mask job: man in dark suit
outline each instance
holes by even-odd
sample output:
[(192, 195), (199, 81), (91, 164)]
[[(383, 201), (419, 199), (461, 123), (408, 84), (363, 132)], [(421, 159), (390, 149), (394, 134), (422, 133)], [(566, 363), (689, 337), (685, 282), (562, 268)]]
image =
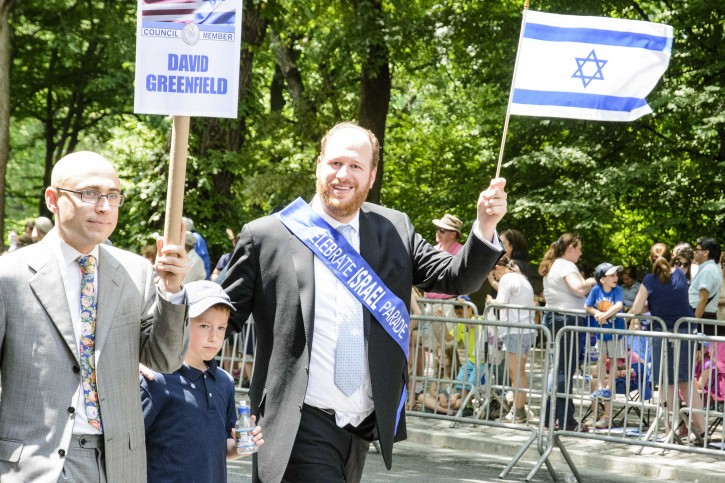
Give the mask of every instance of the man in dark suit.
[[(274, 215), (246, 224), (230, 263), (224, 284), (236, 309), (230, 322), (230, 331), (240, 331), (249, 315), (253, 313), (257, 338), (256, 361), (250, 392), (252, 407), (269, 438), (255, 459), (253, 480), (268, 482), (291, 481), (360, 481), (369, 442), (378, 439), (387, 468), (391, 467), (393, 442), (406, 438), (405, 416), (399, 413), (401, 395), (407, 379), (407, 363), (401, 347), (367, 309), (359, 310), (362, 351), (354, 388), (344, 388), (337, 378), (336, 348), (345, 337), (342, 328), (352, 316), (341, 308), (338, 278)], [(506, 211), (505, 180), (497, 179), (479, 195), (476, 224), (461, 252), (456, 256), (437, 250), (416, 233), (406, 214), (364, 202), (375, 178), (380, 148), (374, 134), (350, 122), (334, 126), (323, 138), (316, 168), (317, 192), (310, 208), (336, 230), (353, 232), (348, 241), (389, 289), (408, 306), (413, 284), (427, 291), (460, 294), (476, 291), (503, 252), (494, 229)]]
[(138, 388), (138, 362), (163, 372), (173, 372), (181, 366), (188, 341), (186, 296), (182, 284), (188, 263), (183, 246), (159, 244), (157, 263), (159, 284), (155, 286), (152, 265), (142, 257), (104, 244), (117, 225), (119, 209), (124, 200), (119, 179), (113, 166), (99, 154), (78, 151), (63, 158), (55, 165), (45, 199), (57, 225), (38, 243), (0, 258), (0, 367), (2, 390), (0, 397), (0, 480), (4, 483), (37, 482), (146, 482), (146, 462), (143, 419)]

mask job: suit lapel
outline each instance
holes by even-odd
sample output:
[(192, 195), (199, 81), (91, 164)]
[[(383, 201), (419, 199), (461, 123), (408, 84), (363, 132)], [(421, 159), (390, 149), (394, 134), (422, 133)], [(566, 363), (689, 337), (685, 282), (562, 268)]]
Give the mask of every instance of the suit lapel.
[(43, 307), (75, 358), (78, 362), (78, 343), (75, 336), (71, 315), (69, 309), (63, 281), (58, 263), (54, 255), (54, 251), (46, 244), (39, 244), (35, 256), (30, 257), (29, 266), (35, 273), (29, 280), (30, 287)]
[[(378, 243), (377, 234), (370, 217), (364, 209), (361, 209), (359, 218), (360, 228), (360, 253), (363, 258), (368, 264), (374, 272), (379, 273), (380, 257), (382, 250)], [(368, 309), (363, 310), (364, 318), (364, 325), (366, 338), (370, 332), (371, 315)]]
[(95, 345), (96, 359), (98, 361), (102, 353), (103, 346), (110, 330), (123, 288), (123, 280), (119, 269), (120, 265), (117, 259), (114, 257), (101, 245), (99, 249), (98, 281), (97, 294), (96, 331)]
[(311, 351), (312, 343), (312, 337), (314, 326), (313, 320), (314, 316), (314, 298), (315, 294), (314, 273), (314, 253), (308, 248), (293, 235), (289, 234), (288, 240), (298, 284), (301, 309), (305, 333), (308, 347), (308, 351)]

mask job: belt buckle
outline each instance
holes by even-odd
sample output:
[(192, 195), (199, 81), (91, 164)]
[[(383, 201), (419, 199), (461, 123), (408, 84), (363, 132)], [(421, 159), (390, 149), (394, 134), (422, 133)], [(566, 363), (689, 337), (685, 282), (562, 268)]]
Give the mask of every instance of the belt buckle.
[(334, 410), (330, 409), (321, 408), (317, 408), (324, 413), (325, 413), (331, 416), (335, 416), (335, 414)]

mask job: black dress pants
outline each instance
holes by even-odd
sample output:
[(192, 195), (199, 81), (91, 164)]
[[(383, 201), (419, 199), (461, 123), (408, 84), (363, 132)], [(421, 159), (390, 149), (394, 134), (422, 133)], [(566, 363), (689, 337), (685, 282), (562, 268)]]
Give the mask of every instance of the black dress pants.
[(310, 406), (304, 404), (300, 424), (288, 464), (283, 477), (283, 482), (356, 483), (360, 481), (369, 445), (374, 436), (375, 420), (374, 412), (357, 427), (348, 426), (341, 428), (336, 425), (334, 412)]

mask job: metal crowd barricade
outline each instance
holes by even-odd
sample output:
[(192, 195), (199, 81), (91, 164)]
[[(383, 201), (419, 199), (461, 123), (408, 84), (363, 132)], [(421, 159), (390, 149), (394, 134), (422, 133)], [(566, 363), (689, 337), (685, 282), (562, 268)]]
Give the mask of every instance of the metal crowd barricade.
[[(575, 378), (565, 383), (564, 390), (551, 390), (553, 403), (549, 408), (549, 421), (554, 421), (556, 405), (564, 403), (567, 411), (573, 406), (581, 419), (575, 427), (566, 427), (565, 421), (569, 420), (567, 412), (560, 427), (550, 424), (546, 436), (546, 450), (527, 477), (528, 482), (548, 459), (554, 448), (558, 448), (577, 480), (583, 481), (561, 440), (562, 437), (573, 437), (639, 446), (639, 453), (645, 447), (676, 450), (683, 452), (725, 456), (722, 437), (716, 444), (712, 436), (718, 427), (722, 436), (722, 406), (702, 409), (702, 400), (693, 376), (698, 355), (695, 349), (697, 343), (725, 343), (725, 337), (694, 335), (685, 330), (680, 333), (663, 331), (664, 323), (656, 317), (646, 316), (654, 323), (660, 326), (660, 331), (640, 331), (609, 329), (581, 326), (567, 326), (555, 331), (553, 374), (558, 374), (562, 351), (569, 350), (564, 361), (577, 361), (581, 375), (580, 381), (589, 382), (594, 376), (605, 377), (602, 373), (593, 374), (591, 360), (576, 360), (571, 353), (577, 349), (575, 344), (566, 344), (566, 339), (580, 341), (583, 333), (587, 346), (590, 334), (621, 336), (627, 340), (638, 340), (645, 348), (643, 357), (632, 358), (630, 351), (623, 354), (621, 367), (616, 353), (611, 361), (616, 365), (612, 374), (615, 380), (610, 386), (612, 395), (610, 399), (601, 394), (593, 394), (595, 386), (577, 387)], [(600, 411), (599, 403), (605, 403), (604, 413), (610, 419), (589, 432), (582, 432), (584, 409), (591, 409), (596, 416)], [(699, 417), (714, 418), (711, 424), (694, 431)], [(683, 324), (718, 323), (699, 319), (686, 319), (678, 322), (678, 327)], [(641, 392), (639, 398), (628, 397), (633, 385)], [(650, 424), (642, 417), (653, 410), (657, 413)], [(618, 371), (623, 377), (623, 395), (619, 395)], [(657, 378), (650, 371), (652, 365), (658, 365), (661, 369)], [(667, 364), (672, 364), (673, 380), (668, 375)], [(671, 412), (662, 406), (666, 401), (669, 408), (676, 407), (677, 411)], [(686, 430), (691, 433), (698, 433), (694, 437), (684, 436)], [(680, 409), (679, 400), (690, 402)], [(714, 377), (720, 377), (719, 370), (714, 370)], [(650, 346), (652, 361), (648, 360)], [(633, 318), (625, 314), (619, 314), (625, 318)], [(660, 437), (660, 429), (666, 433)], [(658, 395), (655, 386), (661, 390)], [(682, 376), (677, 376), (682, 369)]]
[[(545, 396), (545, 376), (548, 372), (549, 358), (545, 356), (551, 349), (551, 334), (547, 328), (537, 324), (522, 324), (483, 318), (455, 318), (425, 315), (412, 317), (419, 327), (412, 332), (410, 358), (412, 364), (410, 382), (413, 395), (409, 401), (408, 415), (451, 421), (452, 425), (464, 423), (525, 431), (532, 433), (503, 471), (500, 477), (505, 477), (533, 443), (540, 439), (540, 424), (534, 412), (540, 405)], [(532, 332), (534, 344), (525, 361), (519, 356), (505, 352), (499, 342), (500, 336), (512, 328)], [(463, 352), (462, 363), (447, 362), (451, 346)], [(516, 419), (516, 401), (523, 402), (523, 417)], [(530, 311), (534, 309), (515, 306), (499, 305), (502, 309)], [(518, 370), (509, 375), (510, 363), (523, 368), (523, 378)], [(424, 357), (423, 369), (415, 363), (422, 350)], [(422, 299), (421, 302), (439, 304), (443, 301)], [(461, 366), (472, 370), (473, 378), (467, 372), (461, 371)], [(462, 303), (451, 300), (446, 303), (457, 305)], [(554, 469), (547, 463), (547, 467), (554, 476)], [(446, 341), (449, 345), (446, 352)]]
[[(663, 321), (657, 317), (618, 314), (628, 321), (646, 319), (659, 330), (654, 331), (605, 329), (591, 326), (586, 312), (553, 308), (489, 304), (480, 318), (471, 302), (417, 298), (420, 305), (465, 307), (473, 317), (410, 316), (415, 330), (411, 331), (408, 415), (450, 421), (452, 426), (462, 423), (525, 431), (531, 434), (499, 476), (505, 478), (535, 441), (540, 457), (526, 477), (529, 482), (544, 464), (556, 482), (557, 477), (549, 458), (557, 447), (577, 480), (583, 481), (560, 438), (570, 437), (639, 446), (638, 455), (645, 447), (725, 457), (725, 337), (703, 336), (704, 325), (715, 325), (725, 331), (725, 321), (689, 318), (678, 319), (673, 332), (668, 332)], [(251, 317), (241, 332), (226, 341), (217, 360), (232, 375), (240, 368), (235, 387), (238, 393), (247, 393), (249, 385), (244, 383), (245, 365), (251, 380), (254, 361), (254, 325)], [(528, 354), (523, 379), (508, 373), (512, 363), (501, 345), (501, 336), (510, 328), (528, 329), (536, 333), (536, 343)], [(599, 361), (595, 336), (607, 334), (622, 336), (627, 340), (625, 354), (613, 354), (611, 398), (591, 395), (599, 388), (600, 377), (605, 377), (606, 363)], [(666, 387), (680, 385), (678, 380), (670, 381), (666, 369), (670, 358), (676, 376), (684, 363), (685, 374), (693, 374), (697, 366), (710, 377), (703, 405), (697, 403), (702, 391), (693, 376), (679, 388), (677, 411), (672, 412), (663, 406), (676, 398), (665, 395)], [(542, 324), (521, 324), (498, 320), (498, 314), (512, 310), (535, 313)], [(506, 420), (511, 404), (524, 394), (526, 414), (522, 421)], [(564, 421), (572, 410), (577, 427), (557, 427), (555, 419), (557, 404), (564, 404)], [(455, 380), (462, 367), (470, 369), (470, 379)], [(609, 415), (608, 424), (595, 428), (600, 415)], [(590, 432), (580, 432), (587, 419), (596, 425)], [(708, 344), (710, 363), (705, 365), (702, 344)], [(562, 360), (564, 369), (561, 390), (556, 388)], [(577, 322), (571, 325), (550, 324), (568, 318)], [(662, 368), (657, 379), (652, 371), (656, 362)], [(546, 412), (553, 423), (545, 426)], [(680, 399), (690, 401), (690, 405), (679, 405)], [(424, 390), (416, 395), (416, 386)]]
[[(478, 311), (476, 306), (470, 302), (453, 299), (431, 299), (420, 297), (415, 299), (424, 315), (416, 316), (411, 313), (411, 328), (409, 359), (409, 374), (410, 386), (408, 408), (414, 407), (418, 393), (416, 387), (428, 388), (432, 380), (443, 381), (454, 380), (462, 361), (466, 361), (466, 353), (460, 354), (457, 346), (459, 318), (454, 322), (456, 306), (467, 311), (463, 318), (473, 317), (478, 319)], [(480, 368), (477, 364), (472, 368), (474, 380), (481, 380)], [(475, 360), (480, 360), (478, 344), (473, 349), (475, 353)], [(432, 320), (431, 317), (447, 319), (449, 322)], [(466, 402), (470, 400), (471, 391), (465, 391), (467, 397)], [(443, 397), (437, 393), (435, 397)], [(455, 333), (450, 332), (455, 328)], [(464, 335), (470, 332), (464, 331)], [(437, 383), (436, 387), (441, 388)]]
[[(687, 351), (686, 355), (689, 367), (693, 369), (693, 382), (687, 386), (687, 398), (691, 399), (697, 394), (701, 395), (702, 402), (701, 407), (687, 406), (679, 408), (677, 421), (684, 434), (689, 437), (684, 438), (675, 430), (671, 437), (678, 444), (690, 445), (694, 441), (688, 436), (695, 435), (694, 443), (701, 444), (703, 448), (725, 450), (725, 427), (722, 422), (725, 415), (725, 336), (725, 321), (688, 317), (679, 319), (675, 324), (673, 332), (678, 333), (682, 332), (699, 335), (699, 339), (694, 345), (680, 346), (679, 351)], [(720, 337), (703, 337), (706, 327), (712, 328)], [(695, 419), (703, 419), (703, 427), (698, 428)]]
[[(499, 304), (489, 304), (484, 311), (484, 319), (494, 319), (505, 310), (529, 311), (536, 315), (535, 319), (541, 321), (541, 330), (547, 334), (547, 342), (539, 344), (540, 358), (532, 362), (539, 363), (541, 377), (537, 379), (539, 386), (532, 390), (541, 395), (541, 407), (537, 433), (537, 448), (541, 458), (527, 476), (525, 480), (530, 481), (539, 470), (542, 464), (546, 464), (549, 472), (556, 482), (557, 477), (549, 460), (551, 438), (547, 436), (549, 429), (546, 425), (546, 411), (551, 411), (550, 417), (553, 421), (555, 405), (550, 402), (555, 400), (554, 396), (555, 392), (554, 384), (558, 379), (555, 365), (558, 358), (554, 348), (554, 338), (563, 325), (563, 319), (569, 316), (569, 322), (578, 324), (585, 327), (588, 314), (584, 311), (569, 311), (548, 307), (528, 307)], [(576, 349), (578, 364), (580, 353), (583, 360), (591, 360), (593, 354), (593, 345), (587, 341), (580, 344), (578, 340), (575, 344), (570, 344), (570, 350)], [(514, 458), (514, 462), (522, 457), (526, 448), (522, 448)], [(573, 377), (567, 378), (567, 386), (574, 380), (575, 370), (568, 372)], [(504, 478), (513, 465), (509, 464), (500, 476)]]
[[(235, 383), (235, 392), (244, 394), (248, 393), (254, 369), (256, 344), (256, 339), (254, 333), (254, 323), (251, 315), (240, 332), (225, 340), (220, 353), (216, 358), (219, 366), (234, 376)], [(248, 377), (245, 381), (245, 379), (248, 373)]]

